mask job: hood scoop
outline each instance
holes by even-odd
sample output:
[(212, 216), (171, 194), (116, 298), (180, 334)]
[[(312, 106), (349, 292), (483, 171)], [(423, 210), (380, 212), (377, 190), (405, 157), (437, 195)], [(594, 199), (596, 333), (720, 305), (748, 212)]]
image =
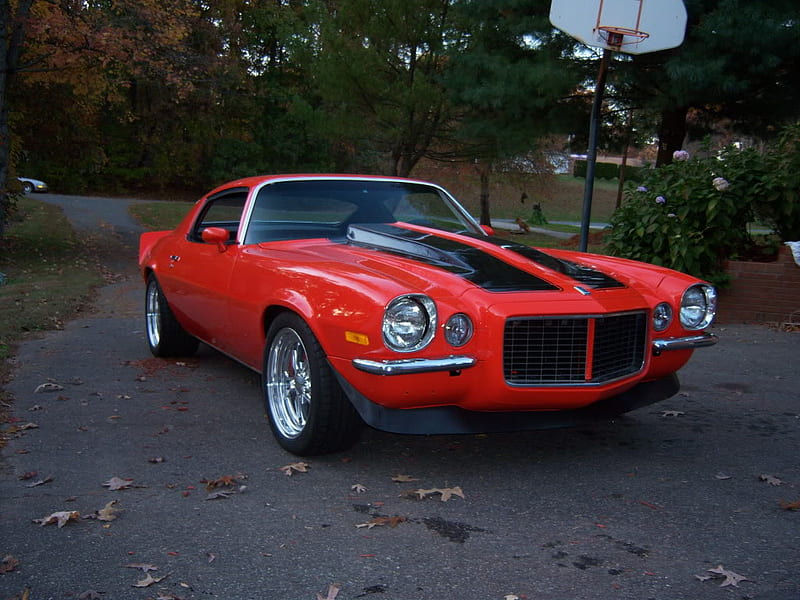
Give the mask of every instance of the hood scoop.
[(508, 264), (497, 258), (473, 246), (433, 235), (384, 224), (373, 225), (351, 225), (347, 232), (347, 244), (390, 253), (446, 270), (492, 292), (542, 291), (558, 290), (557, 286)]

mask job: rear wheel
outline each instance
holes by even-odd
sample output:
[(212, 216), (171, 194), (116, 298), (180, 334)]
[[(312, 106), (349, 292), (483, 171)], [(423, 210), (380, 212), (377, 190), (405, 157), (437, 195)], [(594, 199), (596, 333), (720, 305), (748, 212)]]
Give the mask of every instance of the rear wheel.
[(302, 319), (291, 313), (284, 313), (276, 318), (269, 329), (265, 347), (262, 379), (266, 408), (272, 430), (279, 444), (288, 451), (301, 456), (329, 453), (348, 448), (356, 441), (362, 426), (361, 419), (342, 391), (328, 362), (323, 349), (310, 329)]
[(145, 309), (146, 331), (148, 345), (152, 354), (157, 357), (165, 357), (188, 356), (195, 353), (199, 344), (198, 340), (186, 332), (174, 316), (154, 275), (150, 274), (147, 281)]

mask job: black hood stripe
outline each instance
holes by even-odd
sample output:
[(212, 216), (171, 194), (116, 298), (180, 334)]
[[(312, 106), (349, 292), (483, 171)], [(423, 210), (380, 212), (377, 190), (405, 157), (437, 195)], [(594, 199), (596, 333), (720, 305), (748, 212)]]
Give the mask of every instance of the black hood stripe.
[(584, 265), (549, 255), (535, 248), (496, 237), (485, 238), (473, 235), (474, 238), (489, 242), (523, 256), (543, 266), (575, 280), (583, 285), (596, 289), (619, 288), (626, 287), (623, 283), (600, 271)]
[(348, 243), (359, 246), (388, 252), (417, 260), (421, 262), (447, 270), (466, 279), (487, 290), (494, 292), (539, 291), (556, 290), (560, 288), (544, 280), (512, 266), (495, 257), (472, 246), (436, 236), (389, 225), (376, 224), (374, 225), (350, 225), (347, 234)]

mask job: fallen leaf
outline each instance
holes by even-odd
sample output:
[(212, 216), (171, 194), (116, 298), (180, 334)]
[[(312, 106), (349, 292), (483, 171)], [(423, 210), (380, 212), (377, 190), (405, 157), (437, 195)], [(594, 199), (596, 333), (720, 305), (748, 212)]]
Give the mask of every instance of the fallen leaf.
[(413, 493), (421, 500), (433, 494), (441, 494), (441, 501), (446, 502), (453, 496), (457, 496), (463, 499), (465, 498), (463, 491), (460, 487), (457, 486), (452, 488), (442, 488), (422, 489), (414, 490)]
[(229, 498), (234, 492), (230, 491), (219, 490), (208, 494), (204, 500), (225, 499)]
[(732, 479), (732, 476), (720, 472), (715, 475), (715, 479), (722, 480), (727, 480)]
[(676, 417), (684, 415), (685, 413), (684, 411), (672, 410), (664, 410), (666, 411), (662, 411), (661, 416), (664, 417)]
[(106, 482), (102, 484), (104, 487), (108, 487), (111, 491), (115, 491), (122, 490), (130, 488), (133, 484), (133, 479), (123, 479), (115, 476)]
[(87, 590), (77, 596), (78, 600), (102, 600), (102, 594), (105, 592), (98, 592), (94, 590)]
[(800, 510), (800, 500), (792, 502), (786, 502), (781, 499), (780, 504), (782, 509), (789, 511)]
[(324, 597), (318, 593), (316, 594), (317, 600), (335, 600), (341, 588), (341, 584), (336, 583), (329, 585), (326, 597)]
[(162, 457), (153, 457), (148, 459), (148, 462), (154, 464), (159, 464), (165, 462), (165, 459)]
[(44, 478), (27, 484), (26, 483), (26, 487), (32, 488), (52, 482), (54, 478), (53, 477), (52, 475), (49, 475)]
[(759, 476), (759, 480), (763, 481), (773, 486), (778, 486), (782, 485), (783, 481), (776, 477), (772, 475), (767, 474), (763, 474)]
[(141, 588), (148, 587), (165, 579), (169, 575), (165, 575), (160, 577), (154, 577), (148, 573), (145, 574), (147, 575), (132, 586), (134, 587)]
[(715, 579), (724, 578), (724, 580), (720, 585), (720, 587), (724, 587), (729, 586), (738, 587), (738, 584), (742, 581), (748, 581), (747, 577), (738, 574), (732, 571), (725, 569), (721, 564), (719, 566), (713, 569), (708, 569), (707, 572), (712, 573)]
[(371, 529), (374, 527), (388, 525), (392, 528), (395, 528), (398, 524), (406, 521), (408, 517), (400, 516), (387, 517), (377, 516), (368, 522), (356, 525), (356, 528), (364, 528)]
[(37, 476), (39, 472), (35, 471), (30, 471), (24, 473), (17, 478), (20, 480), (26, 480), (31, 479)]
[(206, 483), (206, 491), (211, 491), (219, 487), (233, 486), (237, 484), (242, 480), (246, 479), (246, 475), (238, 474), (236, 475), (226, 475), (213, 480), (201, 480), (201, 483)]
[(55, 391), (59, 391), (65, 389), (61, 385), (51, 382), (48, 382), (41, 384), (35, 388), (34, 393), (50, 392)]
[(390, 479), (395, 482), (400, 483), (404, 483), (418, 481), (418, 479), (407, 475), (401, 474), (397, 474)]
[(61, 511), (59, 512), (55, 512), (48, 516), (41, 519), (37, 519), (32, 522), (38, 523), (42, 526), (50, 524), (57, 523), (58, 528), (62, 528), (68, 522), (72, 520), (80, 520), (80, 513), (77, 511)]
[(113, 506), (119, 501), (115, 500), (111, 500), (101, 509), (97, 513), (97, 519), (103, 521), (108, 522), (112, 521), (116, 519), (118, 515), (119, 510)]
[(0, 573), (7, 573), (15, 570), (19, 564), (19, 560), (11, 554), (7, 554), (0, 561)]
[(284, 472), (287, 476), (291, 476), (295, 472), (299, 472), (306, 473), (311, 466), (304, 462), (296, 462), (298, 463), (293, 463), (280, 467), (280, 470)]
[(365, 493), (368, 489), (363, 485), (358, 483), (351, 486), (351, 490), (359, 494)]

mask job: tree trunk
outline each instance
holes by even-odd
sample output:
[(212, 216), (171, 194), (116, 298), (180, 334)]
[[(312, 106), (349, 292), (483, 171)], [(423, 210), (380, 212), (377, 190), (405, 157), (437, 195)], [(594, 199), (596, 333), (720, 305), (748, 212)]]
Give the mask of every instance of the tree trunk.
[(489, 186), (492, 169), (491, 163), (479, 161), (477, 165), (477, 169), (479, 173), (480, 181), (480, 224), (488, 226), (491, 226), (490, 205), (490, 195)]
[(8, 191), (9, 162), (10, 158), (10, 136), (8, 120), (9, 109), (7, 103), (7, 92), (18, 67), (19, 58), (24, 40), (24, 26), (28, 19), (33, 0), (18, 0), (15, 15), (9, 0), (0, 0), (0, 240), (4, 237), (10, 203)]
[(681, 149), (687, 132), (686, 119), (688, 110), (687, 107), (679, 107), (662, 111), (658, 135), (659, 140), (656, 167), (672, 163), (673, 152)]

